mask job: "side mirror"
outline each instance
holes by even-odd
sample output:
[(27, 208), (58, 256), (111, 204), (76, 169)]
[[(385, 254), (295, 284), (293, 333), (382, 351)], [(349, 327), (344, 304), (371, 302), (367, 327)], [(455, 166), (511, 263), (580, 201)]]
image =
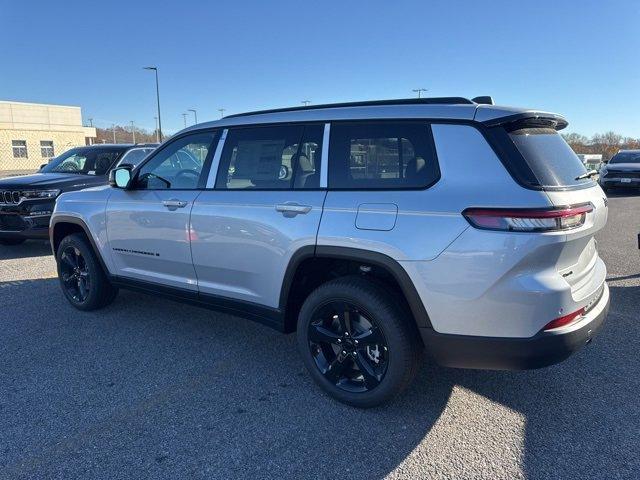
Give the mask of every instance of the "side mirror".
[(44, 163), (46, 164), (41, 164), (40, 166), (40, 170), (41, 170), (49, 164)]
[(109, 186), (122, 189), (127, 189), (131, 183), (132, 175), (132, 167), (129, 165), (123, 165), (112, 170), (109, 175)]

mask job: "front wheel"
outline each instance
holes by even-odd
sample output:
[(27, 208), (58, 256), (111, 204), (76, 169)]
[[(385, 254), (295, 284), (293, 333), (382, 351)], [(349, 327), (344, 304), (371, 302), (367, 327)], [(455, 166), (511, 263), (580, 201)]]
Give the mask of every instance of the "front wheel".
[(316, 383), (331, 396), (344, 403), (361, 408), (373, 407), (385, 403), (405, 389), (414, 377), (418, 366), (421, 348), (412, 329), (410, 314), (398, 306), (398, 301), (385, 289), (364, 277), (344, 277), (323, 284), (310, 294), (301, 308), (297, 328), (298, 347), (306, 366)]
[(87, 311), (101, 308), (113, 302), (119, 290), (111, 284), (100, 264), (91, 246), (83, 234), (73, 234), (66, 237), (61, 241), (56, 253), (56, 258), (59, 281), (64, 295), (71, 304), (78, 309)]

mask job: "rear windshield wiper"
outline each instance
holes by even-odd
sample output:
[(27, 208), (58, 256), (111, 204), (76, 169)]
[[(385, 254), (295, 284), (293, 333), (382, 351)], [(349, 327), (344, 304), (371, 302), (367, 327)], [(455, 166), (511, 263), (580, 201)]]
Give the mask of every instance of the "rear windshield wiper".
[(580, 180), (584, 179), (591, 178), (599, 173), (597, 170), (590, 170), (576, 177), (575, 180)]

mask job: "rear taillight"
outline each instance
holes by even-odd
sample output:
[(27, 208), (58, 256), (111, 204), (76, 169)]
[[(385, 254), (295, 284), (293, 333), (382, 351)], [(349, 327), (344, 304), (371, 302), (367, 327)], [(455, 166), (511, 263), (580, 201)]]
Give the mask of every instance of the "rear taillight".
[(586, 214), (593, 211), (593, 205), (589, 203), (567, 207), (542, 209), (519, 209), (487, 208), (469, 208), (462, 212), (471, 225), (477, 228), (491, 230), (525, 232), (538, 232), (568, 230), (582, 226), (586, 219)]
[(558, 318), (553, 320), (546, 325), (543, 329), (545, 331), (554, 329), (566, 326), (574, 322), (582, 316), (585, 312), (585, 308), (582, 308), (577, 311), (567, 315)]

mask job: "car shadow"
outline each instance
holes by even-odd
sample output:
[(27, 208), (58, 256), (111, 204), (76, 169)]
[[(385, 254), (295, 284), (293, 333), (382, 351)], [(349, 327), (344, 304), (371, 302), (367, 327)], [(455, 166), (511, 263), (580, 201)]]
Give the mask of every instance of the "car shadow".
[(22, 244), (9, 246), (5, 245), (0, 245), (0, 260), (1, 260), (46, 256), (52, 254), (51, 245), (48, 241), (34, 240), (28, 240)]
[(57, 279), (0, 283), (0, 301), (11, 314), (0, 323), (0, 353), (7, 368), (0, 376), (0, 445), (4, 445), (0, 459), (0, 468), (7, 477), (26, 475), (98, 476), (117, 471), (124, 477), (174, 478), (301, 477), (383, 477), (399, 465), (423, 441), (447, 405), (454, 384), (441, 368), (426, 364), (407, 393), (386, 406), (368, 410), (354, 409), (331, 400), (311, 381), (297, 353), (294, 335), (283, 335), (253, 322), (125, 290), (111, 306), (98, 312), (80, 312), (72, 308), (61, 295)]

